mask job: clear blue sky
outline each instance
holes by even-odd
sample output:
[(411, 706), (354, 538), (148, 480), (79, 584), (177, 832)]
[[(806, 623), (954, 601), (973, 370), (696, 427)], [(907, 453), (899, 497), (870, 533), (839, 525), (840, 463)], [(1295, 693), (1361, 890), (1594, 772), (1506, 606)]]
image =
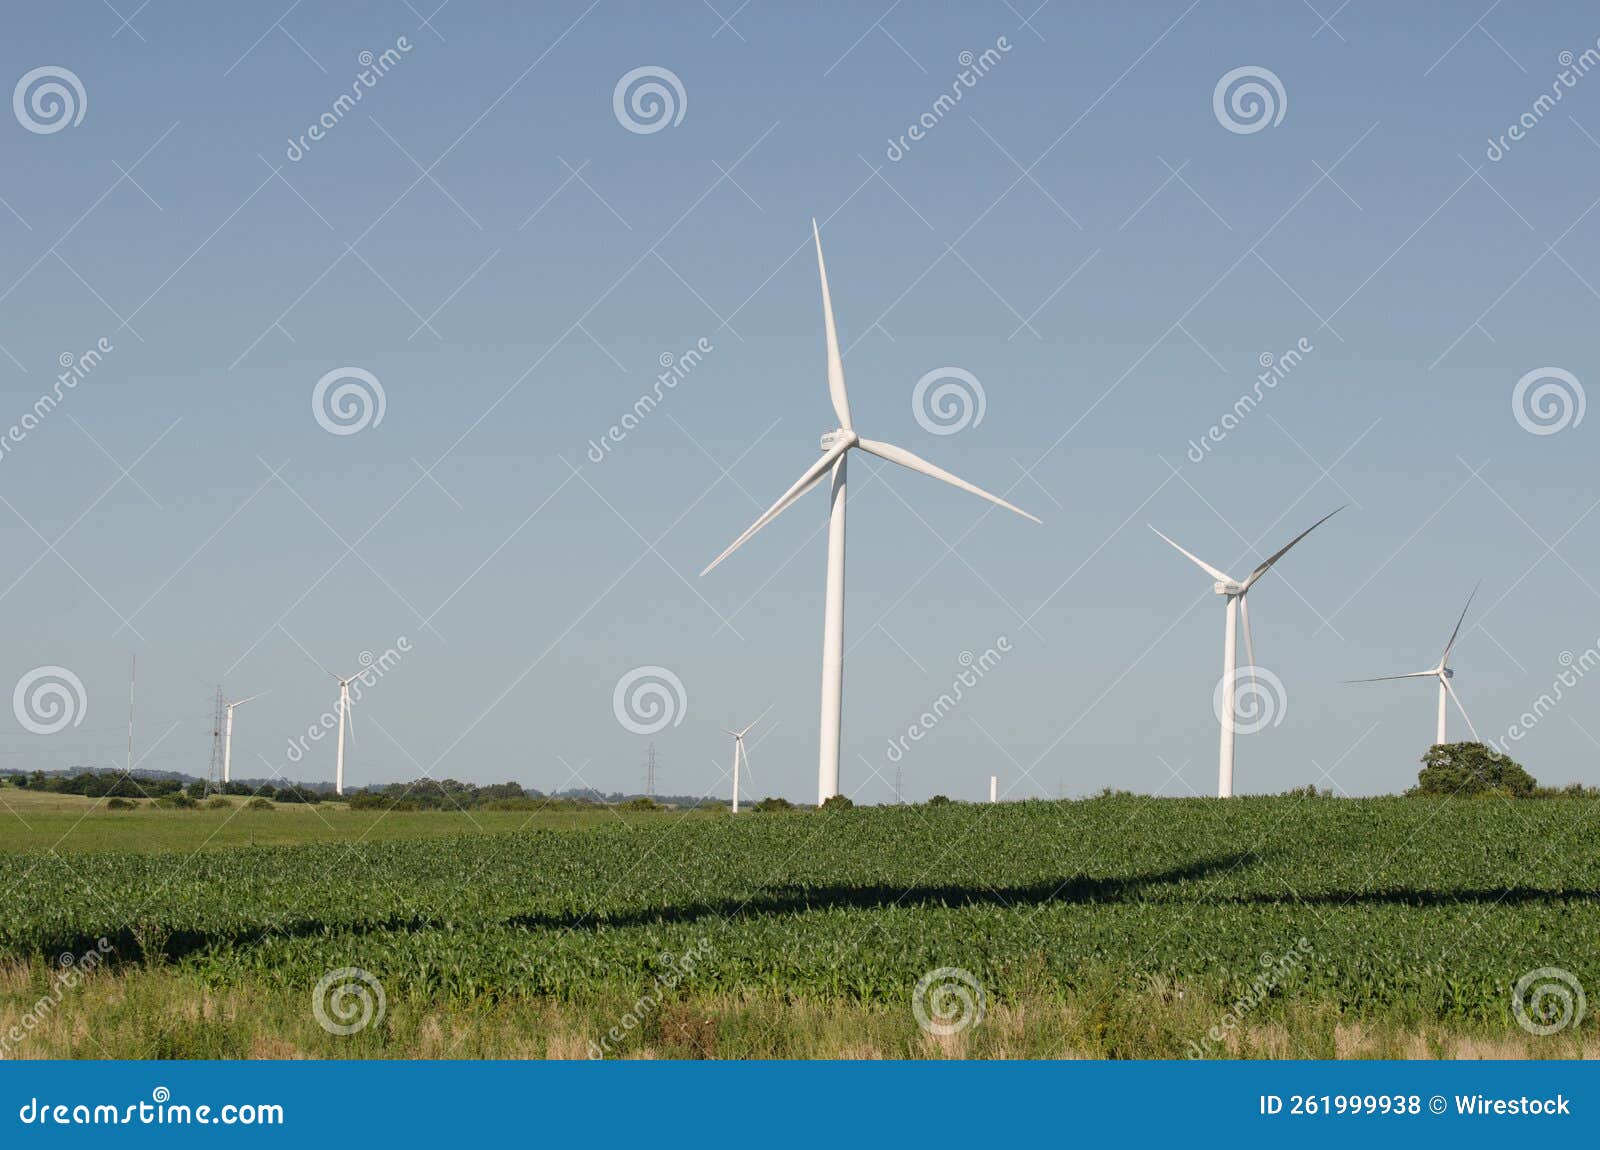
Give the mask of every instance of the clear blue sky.
[[(129, 656), (139, 655), (138, 748), (145, 766), (204, 773), (212, 691), (272, 693), (238, 713), (236, 771), (331, 779), (331, 740), (294, 765), (286, 749), (336, 698), (329, 675), (407, 638), (412, 649), (358, 705), (351, 784), (433, 776), (636, 790), (649, 738), (618, 724), (612, 690), (633, 667), (668, 667), (688, 695), (681, 723), (656, 733), (664, 792), (726, 791), (727, 727), (776, 704), (752, 755), (756, 792), (814, 795), (825, 497), (816, 492), (704, 580), (696, 573), (807, 466), (831, 425), (810, 220), (821, 220), (857, 429), (916, 451), (1040, 514), (1040, 529), (920, 477), (856, 464), (851, 505), (843, 788), (865, 802), (892, 796), (888, 749), (976, 655), (1006, 636), (1012, 650), (899, 763), (907, 796), (981, 797), (993, 772), (1010, 798), (1122, 788), (1178, 794), (1214, 791), (1222, 610), (1205, 577), (1146, 530), (1148, 521), (1237, 576), (1326, 510), (1350, 503), (1252, 592), (1257, 658), (1285, 684), (1285, 721), (1239, 741), (1238, 790), (1275, 791), (1317, 780), (1355, 794), (1403, 788), (1433, 735), (1433, 692), (1424, 682), (1342, 687), (1338, 680), (1431, 666), (1475, 581), (1484, 582), (1454, 659), (1457, 686), (1483, 736), (1498, 737), (1600, 636), (1600, 415), (1540, 436), (1514, 418), (1512, 390), (1528, 372), (1559, 367), (1593, 388), (1600, 293), (1600, 74), (1561, 84), (1559, 54), (1594, 47), (1600, 21), (1585, 4), (1480, 7), (1438, 3), (896, 4), (632, 3), (244, 5), (88, 0), (12, 13), (0, 51), (6, 88), (40, 66), (70, 69), (85, 92), (82, 121), (42, 133), (0, 116), (0, 425), (16, 421), (53, 387), (60, 357), (110, 342), (102, 362), (0, 460), (5, 690), (39, 666), (69, 667), (88, 696), (82, 724), (48, 736), (0, 723), (6, 766), (121, 762)], [(1541, 781), (1600, 783), (1596, 684), (1583, 680), (1515, 746)], [(370, 371), (385, 392), (382, 423), (334, 436), (312, 416), (317, 380), (344, 366)], [(941, 436), (913, 414), (916, 381), (943, 367), (971, 372), (985, 393), (983, 421)], [(650, 132), (626, 131), (612, 105), (618, 80), (639, 67), (667, 69), (682, 83), (682, 119)], [(1218, 80), (1239, 67), (1270, 70), (1284, 90), (1281, 121), (1228, 131), (1212, 105)], [(1196, 464), (1189, 449), (1252, 387), (1260, 359), (1304, 340), (1313, 350)], [(661, 355), (714, 349), (597, 465), (588, 450), (653, 385)], [(412, 47), (297, 161), (290, 146), (401, 36)], [(931, 111), (963, 65), (1004, 37), (1008, 47), (952, 108)], [(1533, 125), (1491, 162), (1488, 143), (1527, 113)], [(890, 149), (927, 112), (925, 138)]]

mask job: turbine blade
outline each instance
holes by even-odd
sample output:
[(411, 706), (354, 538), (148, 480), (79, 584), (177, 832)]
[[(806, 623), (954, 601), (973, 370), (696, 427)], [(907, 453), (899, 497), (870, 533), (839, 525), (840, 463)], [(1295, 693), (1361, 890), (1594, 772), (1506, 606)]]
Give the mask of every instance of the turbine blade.
[(869, 453), (917, 472), (942, 481), (1013, 512), (1036, 523), (1042, 523), (1037, 517), (994, 495), (938, 467), (905, 449), (887, 443), (861, 439), (857, 445)]
[(1243, 586), (1246, 590), (1265, 573), (1295, 545), (1333, 515), (1344, 509), (1342, 505), (1321, 518), (1258, 566), (1244, 582)]
[(1438, 673), (1433, 670), (1428, 670), (1410, 673), (1342, 681), (1347, 684), (1363, 683), (1398, 680), (1421, 677), (1436, 677)]
[(850, 430), (852, 426), (842, 364), (829, 288), (820, 240), (820, 232), (813, 218), (814, 237), (817, 250), (827, 349), (827, 372), (830, 397), (841, 428)]
[(744, 728), (736, 734), (741, 739), (769, 713), (775, 703), (769, 703), (768, 707), (763, 710), (757, 717)]
[(1448, 678), (1441, 676), (1441, 680), (1450, 696), (1455, 703), (1458, 710), (1462, 717), (1466, 722), (1473, 736), (1474, 741), (1478, 742), (1482, 741), (1465, 709)]
[(1169, 537), (1151, 525), (1147, 524), (1152, 531), (1174, 548), (1219, 581), (1228, 582), (1233, 582), (1232, 578), (1223, 572), (1202, 560), (1182, 547)]
[(1481, 584), (1481, 580), (1474, 587), (1466, 603), (1444, 651), (1439, 664), (1442, 669), (1445, 665), (1457, 639), (1466, 614)]
[(237, 707), (261, 697), (270, 692), (264, 691), (251, 696), (230, 703), (229, 706), (233, 707)]
[(848, 450), (848, 445), (839, 445), (829, 450), (815, 463), (764, 513), (700, 573), (702, 577), (716, 567), (751, 537), (816, 485), (838, 458)]

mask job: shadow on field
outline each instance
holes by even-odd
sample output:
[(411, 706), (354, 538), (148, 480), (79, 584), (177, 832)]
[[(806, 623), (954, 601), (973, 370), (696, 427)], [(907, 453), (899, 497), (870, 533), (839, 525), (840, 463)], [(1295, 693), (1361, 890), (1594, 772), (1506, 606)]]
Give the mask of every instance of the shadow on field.
[[(354, 922), (318, 919), (291, 920), (267, 929), (252, 927), (226, 931), (117, 931), (111, 939), (117, 955), (148, 961), (171, 961), (212, 948), (247, 948), (271, 937), (299, 937), (328, 934), (356, 936), (387, 931), (418, 931), (465, 925), (568, 931), (692, 922), (708, 918), (750, 918), (842, 909), (1001, 907), (1028, 908), (1054, 904), (1082, 905), (1159, 902), (1177, 907), (1202, 903), (1244, 905), (1397, 905), (1423, 907), (1600, 901), (1595, 890), (1535, 887), (1430, 889), (1406, 887), (1389, 889), (1216, 893), (1213, 887), (1195, 893), (1168, 888), (1234, 873), (1265, 861), (1262, 851), (1219, 855), (1144, 874), (1107, 877), (1080, 875), (1020, 885), (947, 884), (903, 886), (891, 884), (805, 886), (792, 883), (764, 889), (750, 896), (672, 905), (648, 905), (602, 912), (572, 911), (560, 913), (515, 915), (464, 924), (445, 915), (396, 916)], [(88, 937), (52, 940), (43, 953), (88, 951), (97, 940)]]

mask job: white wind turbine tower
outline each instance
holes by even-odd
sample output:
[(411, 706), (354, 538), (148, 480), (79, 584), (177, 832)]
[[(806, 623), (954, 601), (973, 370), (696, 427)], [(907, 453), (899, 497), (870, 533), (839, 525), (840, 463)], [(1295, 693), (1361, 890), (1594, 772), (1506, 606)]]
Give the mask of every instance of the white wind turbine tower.
[(738, 731), (723, 728), (723, 732), (733, 737), (734, 741), (733, 774), (731, 814), (739, 813), (740, 776), (741, 758), (745, 771), (749, 770), (748, 754), (744, 744), (745, 735), (759, 723), (771, 709), (772, 703), (754, 720)]
[(231, 741), (235, 708), (262, 696), (265, 692), (261, 692), (240, 700), (228, 702), (226, 708), (224, 727), (224, 747), (222, 781), (225, 785), (231, 778)]
[(1152, 531), (1215, 579), (1214, 592), (1226, 597), (1226, 615), (1222, 693), (1219, 710), (1220, 735), (1218, 796), (1222, 798), (1233, 797), (1235, 715), (1235, 693), (1237, 684), (1236, 637), (1239, 622), (1242, 618), (1247, 665), (1253, 673), (1255, 667), (1247, 601), (1247, 592), (1282, 557), (1313, 530), (1339, 511), (1342, 506), (1324, 516), (1255, 568), (1245, 580), (1239, 581), (1200, 559), (1151, 525)]
[(340, 689), (338, 739), (337, 743), (335, 789), (337, 795), (344, 795), (344, 763), (347, 716), (353, 737), (353, 716), (351, 710), (349, 683), (360, 676), (364, 671), (348, 677), (333, 676), (338, 680)]
[(956, 487), (1039, 523), (1038, 518), (899, 447), (862, 438), (853, 429), (832, 306), (817, 224), (812, 220), (818, 258), (826, 342), (828, 391), (840, 426), (821, 437), (822, 458), (810, 466), (790, 488), (703, 571), (704, 576), (773, 519), (817, 485), (831, 471), (831, 485), (824, 620), (818, 786), (818, 805), (838, 793), (843, 674), (846, 483), (848, 453), (853, 447)]
[(1362, 683), (1415, 678), (1437, 678), (1439, 686), (1438, 692), (1436, 734), (1435, 745), (1447, 743), (1447, 701), (1452, 698), (1476, 741), (1481, 741), (1464, 707), (1450, 682), (1455, 673), (1448, 665), (1448, 660), (1459, 633), (1466, 614), (1479, 588), (1475, 585), (1467, 601), (1437, 665), (1429, 669), (1405, 674), (1346, 681), (1350, 683)]

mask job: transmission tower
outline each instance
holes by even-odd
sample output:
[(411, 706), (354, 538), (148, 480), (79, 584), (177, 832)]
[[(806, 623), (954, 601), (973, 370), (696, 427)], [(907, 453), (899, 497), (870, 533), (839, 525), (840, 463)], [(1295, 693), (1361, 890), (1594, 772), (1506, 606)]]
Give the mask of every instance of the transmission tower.
[(220, 792), (224, 754), (224, 734), (226, 719), (226, 704), (221, 686), (219, 684), (215, 697), (213, 728), (213, 745), (206, 786), (206, 793)]
[(645, 769), (645, 776), (646, 796), (653, 799), (656, 793), (656, 751), (653, 741), (648, 745)]

